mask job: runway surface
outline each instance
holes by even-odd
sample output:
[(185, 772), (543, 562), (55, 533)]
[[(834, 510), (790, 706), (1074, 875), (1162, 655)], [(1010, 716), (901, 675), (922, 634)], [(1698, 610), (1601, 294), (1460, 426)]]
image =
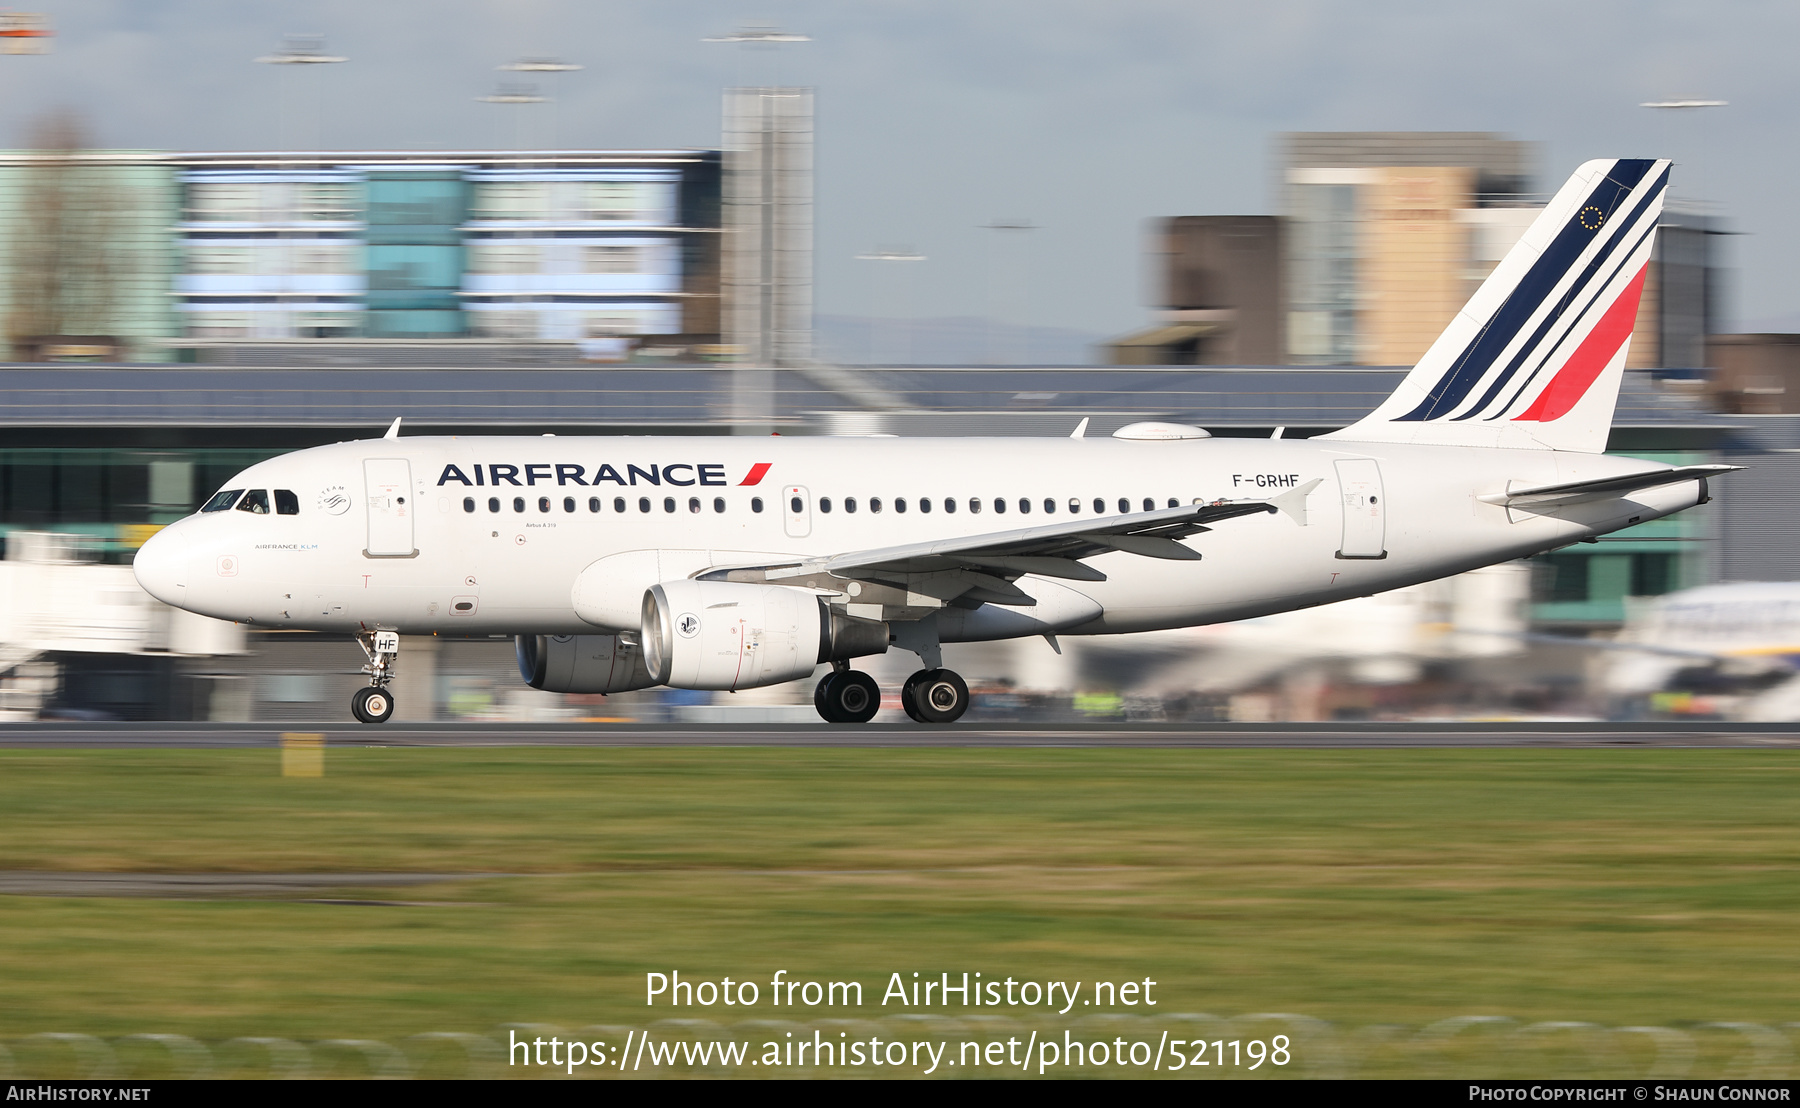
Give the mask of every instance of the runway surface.
[(1668, 723), (1533, 723), (1129, 724), (965, 724), (935, 727), (895, 723), (854, 726), (809, 725), (474, 724), (400, 723), (372, 726), (335, 723), (29, 723), (0, 725), (0, 748), (149, 748), (270, 747), (292, 734), (321, 735), (330, 746), (481, 746), (939, 748), (1444, 748), (1571, 747), (1760, 748), (1800, 747), (1800, 726), (1789, 724)]

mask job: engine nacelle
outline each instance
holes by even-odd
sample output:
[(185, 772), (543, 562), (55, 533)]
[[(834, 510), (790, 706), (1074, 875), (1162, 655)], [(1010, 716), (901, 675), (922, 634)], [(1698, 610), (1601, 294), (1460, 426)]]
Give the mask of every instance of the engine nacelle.
[(646, 668), (655, 682), (688, 689), (734, 690), (766, 686), (809, 677), (818, 663), (886, 652), (888, 641), (887, 624), (831, 611), (822, 595), (789, 586), (691, 580), (658, 583), (644, 594), (641, 633)]
[(614, 635), (545, 636), (522, 635), (516, 637), (516, 654), (521, 676), (532, 688), (561, 693), (615, 693), (651, 687), (659, 683), (646, 669), (643, 651), (637, 646)]

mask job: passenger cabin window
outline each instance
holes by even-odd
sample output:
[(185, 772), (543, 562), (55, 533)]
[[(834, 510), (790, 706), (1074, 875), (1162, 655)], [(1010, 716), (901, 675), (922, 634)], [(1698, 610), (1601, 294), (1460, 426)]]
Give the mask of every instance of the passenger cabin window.
[(993, 508), (996, 513), (1003, 514), (1007, 511), (1007, 501), (1001, 497), (995, 497), (993, 503)]
[(526, 509), (526, 500), (522, 497), (515, 497), (513, 500), (513, 510), (517, 513), (523, 513)]
[(651, 510), (651, 502), (649, 498), (645, 497), (640, 497), (638, 501), (638, 508), (641, 513), (649, 513)]
[(465, 497), (463, 500), (463, 510), (467, 513), (472, 513), (476, 511), (476, 500), (472, 497)]
[(1031, 510), (1031, 501), (1027, 498), (1020, 498), (1018, 506), (1018, 509), (1021, 514), (1029, 514)]
[(903, 498), (896, 498), (894, 502), (894, 509), (897, 513), (904, 514), (907, 510), (907, 501)]
[(869, 505), (871, 513), (880, 513), (883, 509), (883, 501), (878, 497), (872, 497)]
[(1046, 514), (1054, 514), (1056, 507), (1056, 501), (1052, 498), (1045, 498), (1043, 502), (1043, 509)]
[(257, 514), (269, 514), (270, 510), (268, 494), (266, 490), (257, 489), (248, 491), (237, 505), (237, 510)]
[(702, 508), (702, 504), (700, 498), (696, 497), (690, 497), (688, 501), (688, 511), (692, 514), (697, 514), (701, 512)]
[(982, 510), (982, 503), (981, 499), (971, 497), (968, 503), (970, 513), (980, 513)]
[(591, 496), (588, 500), (588, 510), (592, 513), (599, 513), (602, 509), (602, 502), (600, 498)]
[(858, 506), (856, 498), (848, 496), (845, 500), (845, 512), (853, 514), (858, 510)]
[(944, 501), (943, 510), (949, 514), (954, 514), (957, 509), (957, 503), (955, 499), (946, 497)]
[(572, 497), (565, 497), (563, 500), (563, 508), (566, 513), (574, 513), (577, 509), (576, 500)]
[(713, 510), (717, 513), (724, 513), (726, 509), (726, 503), (723, 497), (715, 497), (713, 501)]
[(213, 512), (226, 510), (230, 508), (242, 494), (243, 490), (224, 490), (217, 493), (202, 507), (201, 512)]
[[(818, 502), (819, 506), (819, 510), (823, 513), (828, 514), (832, 511), (832, 499), (829, 497), (821, 497)], [(800, 510), (796, 508), (797, 513)]]
[(622, 497), (615, 497), (613, 503), (613, 508), (616, 513), (624, 513), (627, 509), (627, 505), (626, 500)]
[(291, 490), (277, 489), (274, 492), (274, 500), (277, 514), (284, 515), (299, 515), (299, 503), (297, 495)]
[(932, 502), (930, 498), (921, 498), (919, 504), (919, 509), (921, 513), (928, 514), (932, 511)]
[(760, 514), (764, 509), (763, 501), (759, 498), (752, 498), (751, 503), (751, 510), (755, 513)]
[(488, 510), (492, 513), (498, 513), (501, 509), (501, 502), (499, 498), (495, 497), (490, 497), (488, 501)]
[(540, 497), (538, 500), (538, 510), (545, 513), (551, 511), (551, 499), (548, 497)]

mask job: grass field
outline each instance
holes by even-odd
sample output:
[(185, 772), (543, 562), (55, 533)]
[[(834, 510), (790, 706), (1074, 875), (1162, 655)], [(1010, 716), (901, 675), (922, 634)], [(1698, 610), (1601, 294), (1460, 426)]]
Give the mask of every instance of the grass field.
[(1297, 1012), (1347, 1026), (1419, 1025), (1470, 1013), (1619, 1025), (1800, 1021), (1800, 763), (1778, 751), (1564, 750), (1429, 751), (582, 749), (332, 748), (323, 779), (281, 778), (275, 750), (0, 751), (0, 871), (173, 873), (454, 873), (468, 880), (386, 889), (310, 889), (261, 898), (0, 897), (0, 1040), (46, 1032), (395, 1039), (427, 1031), (487, 1031), (506, 1022), (640, 1024), (653, 1017), (743, 1018), (744, 1012), (645, 1010), (644, 973), (677, 970), (690, 977), (861, 979), (868, 1018), (891, 971), (1157, 983), (1158, 1012)]

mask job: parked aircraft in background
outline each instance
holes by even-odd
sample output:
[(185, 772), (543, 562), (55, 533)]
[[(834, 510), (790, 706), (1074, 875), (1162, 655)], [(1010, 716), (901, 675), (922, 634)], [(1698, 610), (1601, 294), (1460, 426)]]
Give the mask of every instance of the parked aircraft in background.
[(827, 721), (866, 722), (880, 706), (879, 688), (850, 662), (898, 646), (923, 662), (900, 692), (909, 716), (924, 723), (954, 721), (969, 704), (964, 680), (942, 665), (942, 644), (1034, 636), (1098, 635), (1220, 623), (1363, 596), (1553, 549), (1706, 502), (1708, 478), (1733, 466), (1670, 466), (1603, 454), (1669, 173), (1665, 161), (1603, 160), (1583, 164), (1390, 398), (1358, 424), (1311, 440), (1212, 439), (1199, 427), (1136, 423), (1105, 439), (1053, 439), (397, 437), (302, 450), (245, 469), (193, 515), (153, 536), (134, 563), (142, 586), (173, 606), (250, 625), (354, 634), (367, 655), (370, 680), (351, 705), (365, 723), (386, 720), (400, 633), (513, 633), (524, 679), (547, 691), (608, 693), (656, 685), (732, 691), (801, 679), (829, 663), (814, 700)]
[(1608, 691), (1624, 697), (1649, 697), (1653, 706), (1670, 714), (1724, 716), (1742, 720), (1783, 721), (1800, 718), (1800, 582), (1751, 582), (1703, 586), (1636, 603), (1612, 647), (1605, 680)]

